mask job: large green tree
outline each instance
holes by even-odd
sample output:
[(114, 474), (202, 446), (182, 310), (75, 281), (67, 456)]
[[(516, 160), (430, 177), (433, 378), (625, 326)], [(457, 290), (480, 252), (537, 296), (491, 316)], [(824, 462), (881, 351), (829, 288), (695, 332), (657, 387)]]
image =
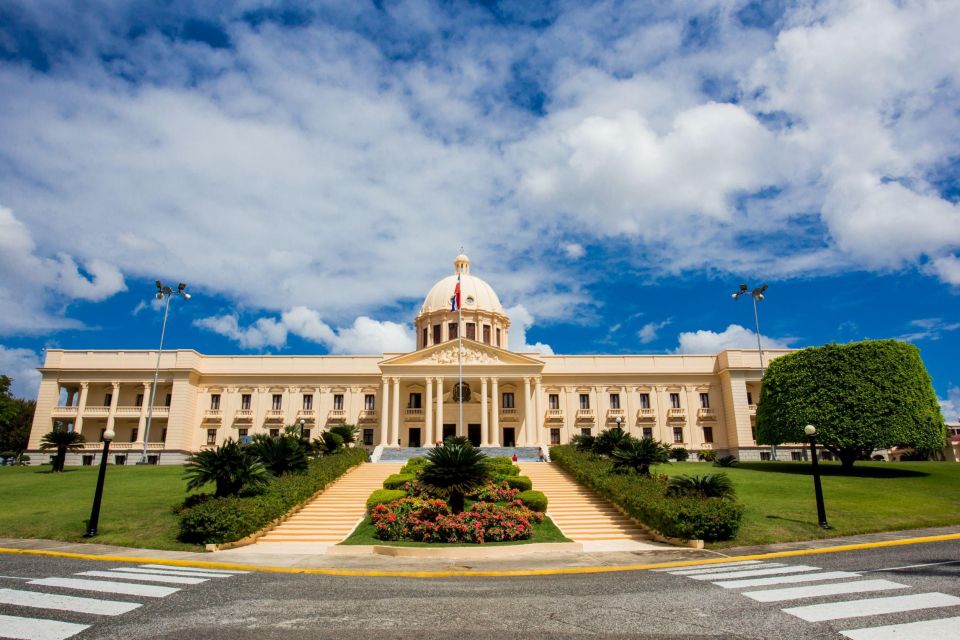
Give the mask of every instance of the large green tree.
[(867, 457), (873, 450), (899, 446), (930, 452), (941, 449), (945, 445), (946, 429), (933, 387), (917, 348), (911, 344), (890, 339), (813, 347), (779, 357), (771, 362), (765, 374), (756, 419), (756, 436), (758, 444), (776, 444), (805, 441), (804, 426), (810, 423), (817, 428), (818, 442), (839, 457), (844, 468), (851, 469), (855, 460)]
[(35, 400), (17, 398), (12, 395), (10, 390), (12, 379), (5, 375), (0, 375), (0, 451), (9, 451), (19, 455), (26, 449), (35, 409)]

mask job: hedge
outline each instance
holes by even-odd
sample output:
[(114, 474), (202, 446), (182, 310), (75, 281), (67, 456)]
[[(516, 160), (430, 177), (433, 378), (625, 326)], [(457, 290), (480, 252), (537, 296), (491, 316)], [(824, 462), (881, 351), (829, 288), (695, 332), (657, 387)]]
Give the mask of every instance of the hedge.
[(526, 507), (534, 511), (544, 513), (547, 509), (548, 499), (541, 491), (526, 490), (517, 495), (517, 499), (521, 501)]
[(404, 488), (405, 484), (409, 482), (413, 482), (416, 480), (416, 476), (412, 474), (399, 473), (388, 476), (383, 483), (383, 488), (394, 490)]
[(366, 461), (367, 453), (363, 448), (341, 449), (334, 454), (311, 461), (307, 471), (303, 473), (291, 473), (272, 479), (263, 492), (256, 495), (210, 499), (180, 510), (180, 537), (182, 541), (200, 544), (218, 544), (238, 540), (257, 531), (298, 505), (305, 502), (351, 468)]
[(384, 504), (406, 497), (408, 493), (404, 490), (386, 489), (377, 489), (368, 498), (366, 502), (366, 507), (369, 512), (376, 506), (380, 504)]
[(700, 539), (707, 541), (727, 540), (736, 536), (743, 514), (743, 506), (731, 498), (667, 497), (666, 486), (665, 482), (631, 473), (615, 473), (611, 461), (591, 453), (580, 452), (570, 445), (551, 447), (551, 460), (569, 473), (580, 483), (591, 488), (606, 499), (618, 505), (632, 517), (664, 535), (685, 540)]
[(409, 459), (399, 472), (401, 474), (406, 474), (419, 475), (420, 471), (428, 464), (428, 460), (423, 457), (414, 457)]
[(486, 463), (491, 473), (491, 479), (498, 482), (505, 480), (512, 476), (518, 476), (520, 472), (519, 466), (515, 465), (510, 457), (499, 456), (486, 459)]
[(530, 478), (525, 476), (510, 476), (504, 479), (511, 488), (518, 489), (521, 491), (528, 491), (532, 489), (532, 482)]

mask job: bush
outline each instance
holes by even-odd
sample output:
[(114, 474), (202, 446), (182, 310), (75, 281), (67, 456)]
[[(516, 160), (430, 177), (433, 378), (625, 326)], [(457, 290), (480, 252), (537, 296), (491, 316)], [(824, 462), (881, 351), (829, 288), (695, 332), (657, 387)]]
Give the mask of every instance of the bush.
[(180, 514), (180, 537), (182, 541), (199, 544), (220, 543), (235, 541), (255, 532), (298, 505), (306, 501), (348, 470), (366, 460), (366, 451), (361, 448), (343, 450), (335, 454), (311, 461), (306, 473), (289, 474), (270, 480), (261, 494), (253, 496), (235, 496), (207, 500), (182, 510)]
[(520, 492), (518, 489), (510, 487), (507, 482), (496, 483), (489, 482), (472, 493), (468, 496), (477, 501), (496, 502), (509, 502), (515, 500)]
[(419, 475), (420, 471), (425, 467), (428, 461), (425, 457), (414, 457), (409, 459), (399, 472), (401, 474)]
[(538, 491), (527, 490), (522, 492), (517, 495), (517, 498), (521, 503), (532, 511), (541, 513), (546, 512), (548, 504), (548, 499), (542, 492)]
[(713, 462), (717, 460), (718, 455), (716, 450), (702, 450), (697, 452), (697, 456), (698, 460), (702, 461)]
[(738, 461), (736, 457), (732, 455), (726, 455), (716, 459), (713, 466), (724, 467), (732, 467), (736, 465)]
[(397, 473), (389, 476), (383, 483), (383, 488), (391, 490), (405, 489), (407, 482), (411, 483), (416, 480), (416, 476), (412, 474), (402, 473)]
[(407, 492), (403, 490), (385, 489), (379, 489), (374, 491), (366, 501), (366, 507), (368, 511), (372, 511), (373, 508), (380, 504), (386, 504), (403, 498), (407, 496)]
[(527, 476), (511, 476), (506, 479), (507, 484), (512, 488), (522, 491), (528, 491), (532, 489), (532, 481)]
[(490, 471), (491, 479), (497, 482), (503, 481), (512, 476), (518, 476), (521, 468), (513, 463), (512, 458), (501, 456), (486, 459), (486, 463)]
[(730, 498), (702, 498), (686, 496), (667, 497), (665, 481), (632, 474), (614, 473), (612, 461), (593, 454), (577, 451), (574, 447), (567, 445), (551, 447), (551, 460), (568, 472), (580, 483), (591, 488), (606, 499), (620, 506), (632, 517), (666, 536), (684, 539), (702, 539), (706, 541), (726, 540), (736, 536), (743, 514), (743, 506)]
[(675, 447), (670, 449), (669, 454), (669, 458), (676, 461), (680, 462), (684, 462), (689, 458), (690, 454), (686, 448), (682, 447)]
[(734, 487), (728, 476), (724, 473), (717, 473), (700, 476), (692, 476), (682, 475), (670, 478), (667, 490), (667, 495), (676, 496), (683, 496), (687, 495), (708, 498), (733, 497), (735, 493)]
[(543, 515), (527, 508), (517, 500), (505, 506), (484, 502), (475, 503), (471, 509), (452, 515), (443, 500), (424, 500), (417, 498), (405, 498), (391, 503), (376, 506), (372, 511), (371, 518), (377, 537), (383, 540), (407, 540), (446, 543), (478, 543), (529, 539), (533, 534), (533, 523), (543, 521)]

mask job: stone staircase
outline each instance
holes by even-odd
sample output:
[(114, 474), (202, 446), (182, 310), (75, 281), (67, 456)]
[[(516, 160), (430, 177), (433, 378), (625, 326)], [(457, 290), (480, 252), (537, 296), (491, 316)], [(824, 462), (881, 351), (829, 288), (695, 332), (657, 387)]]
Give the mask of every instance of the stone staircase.
[(598, 541), (649, 541), (651, 537), (605, 500), (587, 488), (580, 485), (552, 463), (525, 462), (520, 464), (521, 474), (529, 477), (532, 481), (534, 490), (542, 491), (548, 498), (548, 515), (567, 537), (577, 542)]
[(382, 483), (390, 475), (399, 471), (403, 464), (395, 462), (380, 464), (363, 464), (353, 469), (337, 480), (312, 501), (306, 504), (302, 509), (258, 540), (256, 544), (288, 543), (288, 542), (333, 544), (341, 541), (349, 535), (365, 515), (365, 502), (374, 490), (382, 488)]
[[(482, 447), (481, 451), (491, 457), (512, 457), (515, 453), (520, 461), (534, 461), (538, 460), (539, 447)], [(392, 447), (383, 448), (381, 456), (378, 462), (382, 463), (405, 462), (413, 457), (424, 457), (433, 448), (415, 447), (396, 448)]]

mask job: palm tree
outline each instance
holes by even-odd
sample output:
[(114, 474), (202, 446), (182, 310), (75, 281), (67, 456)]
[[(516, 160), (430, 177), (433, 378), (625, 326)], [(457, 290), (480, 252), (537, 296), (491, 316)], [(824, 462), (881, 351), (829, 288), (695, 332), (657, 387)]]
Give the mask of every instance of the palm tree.
[(733, 483), (725, 473), (717, 473), (700, 476), (692, 476), (682, 475), (671, 478), (667, 491), (669, 495), (693, 495), (705, 498), (718, 497), (732, 497), (736, 494)]
[(224, 497), (238, 494), (245, 488), (256, 488), (265, 485), (270, 477), (268, 471), (253, 453), (251, 449), (232, 439), (227, 439), (222, 445), (214, 449), (204, 450), (189, 457), (184, 475), (188, 479), (187, 490), (197, 489), (211, 482), (216, 484), (215, 497)]
[(84, 436), (78, 432), (74, 431), (68, 431), (62, 428), (55, 427), (52, 431), (44, 435), (41, 440), (40, 449), (45, 450), (56, 449), (56, 456), (53, 463), (52, 472), (62, 472), (65, 464), (65, 458), (67, 451), (74, 451), (82, 449), (85, 442)]
[(635, 439), (631, 438), (612, 452), (611, 456), (615, 469), (621, 470), (630, 469), (643, 476), (650, 476), (649, 467), (655, 464), (667, 463), (669, 446), (649, 438)]
[(594, 440), (592, 448), (595, 453), (608, 456), (617, 448), (631, 439), (631, 436), (618, 426), (601, 432)]
[(340, 434), (331, 430), (322, 433), (320, 438), (315, 439), (314, 444), (317, 451), (327, 455), (332, 454), (339, 450), (344, 444), (343, 438)]
[(279, 476), (290, 472), (301, 472), (307, 470), (308, 462), (305, 447), (297, 435), (285, 435), (273, 437), (263, 434), (254, 437), (253, 442), (250, 446), (252, 452), (273, 476)]
[(465, 496), (483, 484), (489, 476), (490, 471), (485, 461), (487, 457), (480, 449), (467, 445), (445, 443), (443, 446), (434, 448), (427, 453), (428, 462), (419, 475), (419, 480), (429, 488), (448, 497), (451, 510), (454, 514), (463, 512)]
[(577, 434), (571, 439), (571, 443), (578, 451), (585, 452), (592, 451), (594, 443), (596, 438), (594, 436), (587, 434)]
[(329, 432), (340, 435), (344, 446), (347, 446), (357, 441), (359, 430), (355, 425), (344, 424), (335, 426), (329, 429)]

